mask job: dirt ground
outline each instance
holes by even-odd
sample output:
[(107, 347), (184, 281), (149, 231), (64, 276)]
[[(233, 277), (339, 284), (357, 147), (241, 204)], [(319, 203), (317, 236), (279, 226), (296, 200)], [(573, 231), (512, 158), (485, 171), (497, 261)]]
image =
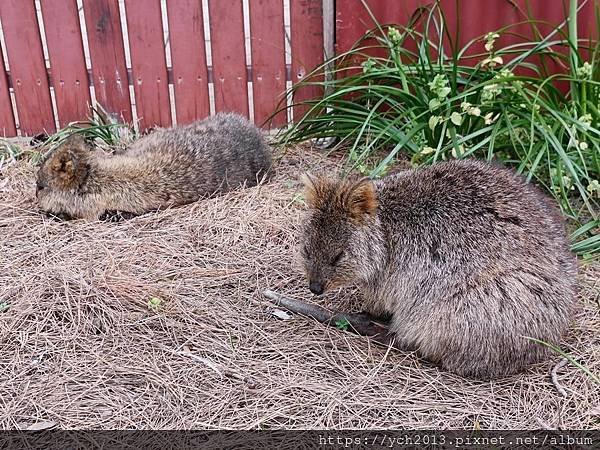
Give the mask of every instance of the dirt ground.
[[(260, 294), (266, 288), (313, 302), (296, 262), (298, 223), (304, 208), (298, 197), (298, 172), (314, 166), (336, 168), (336, 160), (324, 158), (313, 150), (290, 150), (278, 165), (276, 177), (268, 184), (116, 224), (84, 221), (56, 222), (43, 217), (37, 210), (34, 197), (34, 167), (25, 159), (0, 169), (0, 312), (0, 425), (1, 429), (54, 426), (63, 428), (140, 429), (224, 428), (228, 429), (405, 428), (529, 429), (533, 428), (600, 429), (600, 388), (572, 363), (558, 369), (557, 381), (566, 393), (564, 397), (552, 382), (548, 372), (561, 358), (533, 367), (521, 375), (493, 382), (473, 382), (439, 370), (413, 355), (376, 346), (364, 338), (296, 316), (284, 321), (273, 314), (277, 309)], [(562, 347), (595, 374), (600, 374), (600, 267), (587, 265), (581, 268), (581, 308)], [(344, 309), (357, 308), (355, 291), (349, 289), (335, 292), (318, 301), (324, 305)]]

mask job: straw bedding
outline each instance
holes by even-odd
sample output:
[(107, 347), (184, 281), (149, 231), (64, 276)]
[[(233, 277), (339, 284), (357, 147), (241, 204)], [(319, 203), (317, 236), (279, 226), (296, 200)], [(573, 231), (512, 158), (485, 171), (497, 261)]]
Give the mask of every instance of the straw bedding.
[[(283, 320), (272, 313), (278, 310), (260, 294), (266, 288), (313, 302), (296, 263), (298, 223), (304, 207), (298, 194), (297, 173), (314, 166), (335, 169), (339, 162), (305, 148), (290, 150), (278, 164), (276, 177), (265, 185), (118, 223), (73, 221), (61, 223), (46, 219), (37, 211), (34, 196), (34, 169), (27, 159), (3, 167), (0, 172), (0, 311), (0, 391), (0, 428), (25, 428), (39, 424), (64, 428), (154, 428), (167, 429), (200, 428), (254, 429), (263, 428), (520, 428), (600, 428), (600, 388), (571, 363), (557, 370), (557, 379), (566, 394), (565, 398), (550, 380), (549, 371), (560, 358), (532, 368), (525, 373), (495, 382), (474, 382), (443, 372), (410, 354), (372, 345), (367, 339), (293, 315)], [(563, 347), (596, 374), (600, 373), (599, 267), (582, 266), (580, 309)], [(346, 289), (317, 300), (323, 305), (356, 310), (354, 290)]]

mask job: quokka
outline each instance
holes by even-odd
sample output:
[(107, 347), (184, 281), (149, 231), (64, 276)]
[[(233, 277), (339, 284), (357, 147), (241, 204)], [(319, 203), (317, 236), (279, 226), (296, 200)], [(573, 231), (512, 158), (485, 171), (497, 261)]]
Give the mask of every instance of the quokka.
[(301, 239), (303, 260), (311, 291), (315, 294), (357, 281), (364, 298), (364, 310), (372, 314), (391, 316), (390, 329), (399, 345), (418, 354), (445, 369), (469, 378), (490, 379), (515, 373), (549, 356), (546, 347), (527, 338), (533, 338), (552, 344), (558, 343), (569, 324), (576, 292), (577, 261), (570, 252), (562, 218), (547, 197), (508, 169), (475, 160), (443, 162), (429, 167), (396, 174), (374, 182), (367, 179), (345, 180), (304, 176), (305, 196), (309, 208)]
[(97, 151), (91, 151), (82, 138), (76, 137), (69, 138), (47, 157), (38, 171), (36, 195), (41, 208), (48, 213), (61, 218), (81, 218), (94, 220), (100, 218), (128, 217), (163, 208), (191, 203), (203, 197), (237, 188), (242, 185), (254, 186), (268, 173), (272, 162), (271, 151), (260, 130), (243, 117), (232, 113), (220, 113), (213, 117), (187, 125), (166, 129), (158, 129), (138, 140), (121, 153), (109, 156)]

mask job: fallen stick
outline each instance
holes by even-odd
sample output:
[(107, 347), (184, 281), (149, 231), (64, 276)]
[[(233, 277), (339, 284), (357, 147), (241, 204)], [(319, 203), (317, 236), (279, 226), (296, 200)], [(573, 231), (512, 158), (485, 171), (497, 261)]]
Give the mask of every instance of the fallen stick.
[(195, 361), (205, 365), (215, 371), (219, 376), (223, 377), (223, 372), (214, 362), (207, 358), (201, 357), (192, 353), (188, 351), (178, 351), (163, 345), (159, 344), (158, 347), (165, 351), (175, 355), (187, 357)]
[(551, 370), (551, 380), (554, 386), (561, 396), (567, 398), (568, 394), (564, 387), (559, 383), (558, 378), (558, 370), (566, 365), (569, 361), (565, 358), (562, 358)]
[(332, 312), (320, 306), (304, 302), (300, 300), (285, 296), (270, 290), (266, 290), (262, 293), (274, 303), (290, 311), (316, 320), (330, 326), (332, 325), (341, 328), (338, 324), (343, 323), (347, 324), (349, 329), (360, 335), (369, 337), (375, 342), (384, 346), (396, 347), (394, 337), (389, 331), (388, 327), (374, 320), (369, 314), (363, 313), (348, 313), (336, 311)]

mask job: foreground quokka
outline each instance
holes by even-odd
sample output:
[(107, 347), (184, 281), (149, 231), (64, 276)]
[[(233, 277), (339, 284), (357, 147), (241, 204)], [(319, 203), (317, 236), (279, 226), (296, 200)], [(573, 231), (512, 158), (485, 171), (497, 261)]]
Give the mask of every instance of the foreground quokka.
[(47, 157), (38, 171), (36, 196), (42, 209), (56, 217), (96, 219), (117, 214), (124, 218), (163, 208), (191, 203), (202, 197), (236, 188), (241, 185), (254, 186), (267, 174), (271, 165), (271, 151), (260, 131), (246, 119), (236, 114), (222, 113), (213, 117), (184, 126), (157, 130), (135, 142), (122, 153), (110, 156), (89, 149), (81, 138), (70, 138)]
[(570, 252), (562, 219), (557, 211), (543, 194), (507, 169), (477, 161), (467, 160), (442, 163), (426, 168), (404, 172), (373, 182), (366, 179), (356, 181), (305, 177), (305, 197), (310, 210), (302, 232), (303, 258), (310, 289), (315, 294), (354, 282), (358, 283), (364, 297), (366, 311), (376, 315), (391, 315), (390, 329), (395, 335), (396, 343), (451, 371), (466, 377), (488, 379), (508, 375), (544, 359), (548, 348), (527, 338), (533, 338), (556, 345), (568, 325), (575, 294), (576, 260)]

